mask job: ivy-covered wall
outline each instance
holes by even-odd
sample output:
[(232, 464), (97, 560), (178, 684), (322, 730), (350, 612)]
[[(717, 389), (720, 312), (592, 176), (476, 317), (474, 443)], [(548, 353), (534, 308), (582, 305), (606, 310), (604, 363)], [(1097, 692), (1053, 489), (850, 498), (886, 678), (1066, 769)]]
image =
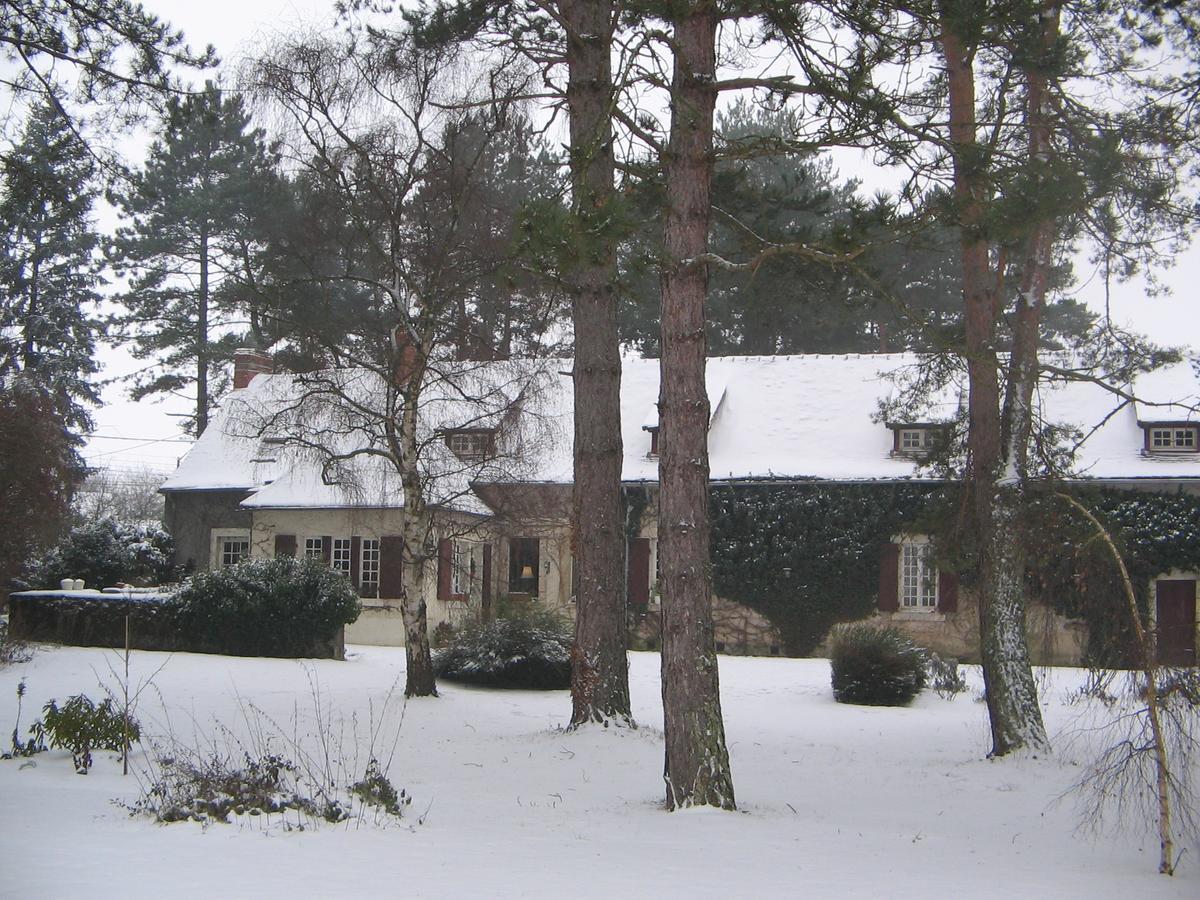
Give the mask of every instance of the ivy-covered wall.
[[(763, 614), (779, 629), (789, 655), (809, 655), (835, 623), (870, 616), (877, 604), (880, 547), (903, 531), (933, 535), (941, 567), (959, 570), (968, 589), (971, 581), (970, 551), (956, 540), (957, 491), (954, 486), (883, 483), (840, 485), (815, 482), (715, 485), (711, 493), (713, 586), (719, 595)], [(1031, 508), (1024, 532), (1028, 537), (1030, 594), (1066, 617), (1084, 619), (1089, 625), (1089, 655), (1097, 662), (1113, 664), (1128, 660), (1129, 632), (1117, 567), (1091, 529), (1067, 504), (1047, 490)], [(1076, 490), (1072, 493), (1108, 524), (1122, 549), (1145, 612), (1153, 577), (1172, 571), (1200, 572), (1200, 496), (1109, 490)]]
[(880, 548), (901, 530), (930, 531), (923, 523), (942, 502), (942, 493), (934, 486), (886, 483), (839, 485), (804, 483), (714, 486), (711, 493), (713, 584), (718, 594), (763, 614), (779, 629), (789, 655), (808, 656), (836, 622), (869, 616), (877, 601)]

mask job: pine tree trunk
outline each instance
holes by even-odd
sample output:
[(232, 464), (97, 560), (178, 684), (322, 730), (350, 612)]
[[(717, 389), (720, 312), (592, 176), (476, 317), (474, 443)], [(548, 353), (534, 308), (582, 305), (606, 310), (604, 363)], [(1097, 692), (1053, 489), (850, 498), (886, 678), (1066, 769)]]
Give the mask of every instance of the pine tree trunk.
[(736, 808), (720, 705), (718, 672), (713, 633), (708, 496), (709, 472), (707, 441), (709, 410), (705, 381), (706, 350), (704, 312), (708, 283), (707, 266), (698, 259), (707, 251), (711, 180), (717, 10), (709, 3), (693, 3), (675, 20), (671, 134), (665, 164), (667, 206), (664, 227), (665, 260), (662, 281), (662, 342), (660, 408), (659, 554), (662, 577), (663, 609), (662, 685), (665, 721), (667, 807), (672, 809), (700, 805)]
[(575, 347), (574, 378), (574, 478), (572, 516), (573, 554), (578, 579), (575, 641), (572, 650), (572, 727), (588, 722), (631, 724), (626, 637), (625, 537), (620, 484), (623, 454), (620, 424), (620, 389), (621, 369), (617, 329), (616, 264), (616, 233), (612, 217), (614, 165), (609, 107), (612, 95), (611, 52), (614, 5), (609, 1), (564, 0), (558, 4), (567, 28), (568, 99), (575, 263), (566, 276), (573, 305)]
[(975, 544), (979, 557), (979, 603), (982, 663), (993, 743), (991, 756), (1001, 756), (1020, 748), (1044, 749), (1047, 744), (1027, 647), (1022, 551), (1015, 539), (1021, 500), (1013, 482), (1004, 487), (999, 367), (995, 344), (1002, 272), (992, 272), (984, 229), (984, 206), (987, 189), (982, 147), (977, 143), (973, 58), (949, 19), (945, 19), (942, 40), (948, 80), (955, 197), (960, 223), (964, 310), (969, 382), (968, 470), (966, 488), (969, 493)]
[(199, 257), (200, 267), (197, 304), (196, 351), (197, 368), (196, 373), (197, 390), (196, 413), (196, 437), (201, 436), (208, 426), (208, 304), (209, 300), (208, 267), (208, 227), (206, 223), (201, 225), (199, 249)]

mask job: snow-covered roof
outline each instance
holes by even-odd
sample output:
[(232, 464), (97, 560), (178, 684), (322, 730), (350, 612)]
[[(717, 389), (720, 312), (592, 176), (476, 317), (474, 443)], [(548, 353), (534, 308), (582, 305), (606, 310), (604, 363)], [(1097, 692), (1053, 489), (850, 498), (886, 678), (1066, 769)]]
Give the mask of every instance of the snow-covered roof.
[[(961, 413), (966, 392), (960, 376), (940, 379), (918, 407), (901, 403), (909, 385), (925, 371), (913, 354), (849, 354), (710, 358), (706, 381), (711, 407), (709, 441), (711, 477), (716, 480), (807, 479), (858, 481), (928, 478), (934, 474), (916, 460), (893, 454), (892, 426), (909, 422), (950, 422)], [(229, 396), (211, 425), (164, 484), (163, 491), (237, 489), (253, 492), (245, 507), (401, 506), (404, 496), (388, 460), (364, 455), (349, 461), (331, 485), (318, 455), (286, 441), (336, 427), (343, 451), (378, 440), (365, 422), (327, 406), (305, 416), (295, 414), (295, 398), (312, 376), (259, 376), (245, 389)], [(482, 512), (467, 484), (505, 482), (569, 483), (572, 476), (571, 446), (573, 403), (569, 359), (538, 362), (472, 364), (466, 390), (446, 380), (427, 388), (423, 430), (422, 466), (434, 501)], [(1155, 372), (1121, 388), (1143, 402), (1126, 402), (1096, 383), (1052, 381), (1039, 386), (1037, 402), (1042, 421), (1068, 427), (1067, 444), (1077, 444), (1075, 472), (1081, 477), (1111, 480), (1200, 478), (1200, 453), (1146, 455), (1139, 421), (1196, 421), (1199, 384), (1189, 362)], [(627, 357), (623, 362), (621, 398), (625, 481), (656, 481), (658, 460), (649, 455), (651, 437), (646, 429), (657, 425), (659, 361)], [(500, 428), (502, 447), (495, 462), (467, 465), (453, 456), (437, 436), (447, 429), (497, 427), (506, 416), (514, 423)], [(341, 385), (365, 407), (385, 393), (373, 374), (340, 373), (352, 383)], [(519, 414), (513, 419), (514, 400), (520, 395)]]

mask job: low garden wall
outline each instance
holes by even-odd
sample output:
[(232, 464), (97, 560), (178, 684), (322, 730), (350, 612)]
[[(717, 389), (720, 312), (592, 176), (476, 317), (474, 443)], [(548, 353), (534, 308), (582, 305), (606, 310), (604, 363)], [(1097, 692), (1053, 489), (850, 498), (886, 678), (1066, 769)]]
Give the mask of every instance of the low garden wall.
[[(44, 590), (12, 593), (9, 597), (9, 636), (15, 639), (95, 647), (124, 648), (126, 639), (126, 614), (129, 618), (129, 642), (132, 649), (238, 655), (212, 641), (182, 631), (176, 619), (172, 594), (141, 592), (117, 592)], [(297, 657), (344, 659), (344, 628), (339, 628), (332, 639), (311, 641)]]

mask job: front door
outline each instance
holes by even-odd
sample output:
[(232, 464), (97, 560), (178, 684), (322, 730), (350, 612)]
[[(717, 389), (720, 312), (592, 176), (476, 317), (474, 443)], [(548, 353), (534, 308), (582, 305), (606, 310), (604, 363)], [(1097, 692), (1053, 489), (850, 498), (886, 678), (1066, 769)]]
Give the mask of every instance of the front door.
[(1196, 589), (1197, 583), (1195, 579), (1161, 580), (1156, 582), (1156, 608), (1158, 661), (1163, 665), (1195, 666), (1197, 661), (1196, 652)]

